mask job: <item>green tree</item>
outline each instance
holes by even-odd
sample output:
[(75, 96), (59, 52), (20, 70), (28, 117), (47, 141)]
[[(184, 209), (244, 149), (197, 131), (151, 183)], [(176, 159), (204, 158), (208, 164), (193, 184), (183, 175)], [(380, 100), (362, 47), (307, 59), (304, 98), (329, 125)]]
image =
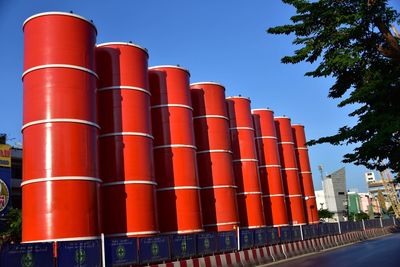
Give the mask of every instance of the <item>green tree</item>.
[(4, 229), (0, 232), (0, 236), (1, 236), (3, 241), (8, 241), (19, 242), (21, 241), (22, 229), (22, 211), (16, 208), (10, 208), (4, 219), (5, 219), (5, 225)]
[(334, 145), (347, 144), (356, 144), (354, 151), (345, 155), (343, 161), (365, 166), (371, 169), (383, 170), (389, 168), (396, 172), (400, 172), (400, 107), (399, 103), (400, 95), (400, 52), (399, 39), (390, 30), (393, 23), (399, 23), (399, 13), (391, 7), (386, 0), (321, 0), (317, 1), (297, 0), (283, 0), (284, 3), (292, 5), (296, 10), (296, 15), (291, 17), (292, 24), (285, 25), (269, 28), (268, 32), (272, 34), (295, 34), (293, 44), (300, 46), (293, 55), (283, 57), (281, 62), (295, 64), (303, 61), (316, 64), (316, 69), (304, 74), (313, 77), (332, 77), (336, 80), (329, 90), (329, 98), (341, 98), (340, 107), (357, 103), (357, 108), (348, 115), (358, 119), (356, 125), (352, 126), (347, 125), (340, 128), (337, 134), (310, 141), (309, 144), (329, 143)]
[(334, 218), (333, 217), (334, 213), (329, 211), (328, 209), (320, 209), (319, 211), (318, 209), (318, 214), (319, 218), (326, 219)]

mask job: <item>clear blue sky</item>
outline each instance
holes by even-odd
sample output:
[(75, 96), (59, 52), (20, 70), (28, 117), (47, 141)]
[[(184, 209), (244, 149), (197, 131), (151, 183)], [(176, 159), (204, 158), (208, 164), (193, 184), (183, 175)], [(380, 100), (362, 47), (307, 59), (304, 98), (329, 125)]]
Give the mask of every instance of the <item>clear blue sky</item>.
[[(305, 125), (308, 139), (334, 134), (341, 125), (354, 124), (354, 120), (347, 117), (351, 108), (340, 109), (336, 107), (338, 101), (327, 98), (328, 89), (333, 80), (307, 78), (302, 75), (313, 67), (307, 64), (285, 65), (280, 63), (281, 57), (292, 53), (291, 37), (270, 35), (265, 32), (268, 27), (287, 23), (294, 10), (278, 0), (256, 0), (250, 1), (228, 0), (206, 0), (200, 1), (170, 0), (166, 1), (156, 0), (139, 1), (135, 0), (115, 1), (60, 1), (48, 0), (44, 1), (0, 0), (0, 26), (1, 40), (0, 45), (1, 57), (0, 61), (1, 103), (0, 131), (19, 141), (23, 138), (20, 133), (22, 121), (22, 86), (21, 77), (23, 62), (23, 33), (21, 29), (24, 20), (35, 13), (51, 11), (70, 11), (93, 20), (98, 30), (98, 43), (114, 41), (131, 41), (149, 49), (150, 56), (149, 65), (172, 64), (179, 64), (189, 69), (191, 73), (191, 82), (208, 81), (216, 81), (225, 85), (227, 95), (243, 95), (252, 98), (252, 108), (270, 107), (275, 111), (275, 115), (285, 115), (291, 117), (293, 123), (301, 123)], [(351, 151), (352, 147), (336, 147), (328, 145), (319, 145), (309, 148), (316, 189), (321, 187), (318, 165), (322, 164), (327, 172), (332, 172), (345, 165), (346, 167), (349, 188), (358, 187), (362, 192), (366, 189), (364, 178), (365, 168), (341, 163), (343, 154)]]

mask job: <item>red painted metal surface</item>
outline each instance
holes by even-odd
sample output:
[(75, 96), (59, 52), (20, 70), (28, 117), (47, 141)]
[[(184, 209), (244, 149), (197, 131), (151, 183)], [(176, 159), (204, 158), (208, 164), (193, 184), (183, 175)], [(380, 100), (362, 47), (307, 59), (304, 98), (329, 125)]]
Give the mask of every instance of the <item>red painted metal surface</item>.
[(154, 155), (156, 180), (158, 184), (157, 195), (159, 221), (160, 231), (164, 233), (190, 233), (203, 231), (200, 198), (200, 190), (197, 173), (196, 152), (193, 124), (192, 106), (189, 85), (189, 71), (176, 66), (159, 66), (150, 68), (149, 75), (151, 94), (151, 108), (154, 142)]
[(299, 168), (299, 175), (303, 194), (305, 199), (305, 203), (307, 214), (307, 219), (309, 224), (319, 223), (318, 210), (315, 194), (312, 176), (309, 157), (308, 150), (306, 143), (306, 138), (305, 133), (304, 126), (299, 124), (293, 124), (292, 127), (293, 134), (295, 146), (297, 163)]
[(259, 164), (259, 170), (261, 186), (263, 194), (263, 203), (266, 222), (267, 226), (283, 226), (288, 225), (287, 209), (286, 207), (285, 192), (283, 186), (281, 171), (281, 165), (280, 161), (274, 120), (273, 115), (273, 111), (268, 109), (254, 109), (252, 113), (255, 130), (256, 142)]
[(100, 231), (99, 191), (97, 138), (98, 128), (96, 117), (96, 74), (94, 70), (94, 49), (96, 37), (96, 29), (90, 21), (73, 14), (52, 12), (39, 14), (28, 19), (24, 24), (24, 68), (23, 81), (24, 85), (23, 152), (23, 176), (22, 191), (23, 199), (22, 208), (23, 226), (22, 241), (27, 242), (73, 239), (87, 239), (98, 238)]
[(99, 76), (98, 89), (98, 113), (101, 129), (99, 137), (100, 163), (100, 176), (103, 181), (102, 194), (103, 216), (103, 232), (109, 236), (144, 236), (158, 233), (156, 198), (156, 186), (154, 174), (153, 153), (153, 142), (151, 132), (150, 105), (150, 93), (148, 88), (147, 51), (139, 46), (129, 43), (106, 43), (97, 46), (96, 53), (97, 72)]
[(234, 172), (235, 176), (235, 182), (238, 187), (237, 195), (240, 223), (241, 227), (254, 228), (265, 226), (265, 222), (262, 201), (262, 193), (259, 179), (257, 157), (254, 136), (254, 130), (250, 108), (250, 99), (242, 97), (230, 97), (226, 100), (230, 122), (230, 131), (232, 143)]
[(278, 140), (278, 147), (280, 155), (281, 166), (283, 181), (286, 197), (286, 201), (288, 213), (289, 223), (295, 225), (307, 224), (301, 187), (299, 179), (298, 169), (294, 147), (294, 143), (290, 119), (286, 117), (274, 117)]
[(197, 160), (199, 168), (199, 183), (202, 188), (201, 193), (201, 199), (203, 208), (203, 222), (206, 231), (230, 231), (236, 229), (239, 222), (236, 195), (236, 190), (232, 162), (232, 155), (229, 131), (229, 124), (225, 101), (225, 88), (221, 85), (209, 82), (191, 84), (191, 93), (194, 111), (194, 125), (197, 151)]

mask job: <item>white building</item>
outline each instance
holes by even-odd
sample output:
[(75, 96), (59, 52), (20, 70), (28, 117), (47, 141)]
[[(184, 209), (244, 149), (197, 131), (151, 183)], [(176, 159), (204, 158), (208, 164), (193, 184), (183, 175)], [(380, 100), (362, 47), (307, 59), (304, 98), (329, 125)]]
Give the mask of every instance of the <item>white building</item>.
[(366, 172), (365, 175), (366, 182), (367, 184), (372, 183), (376, 181), (375, 177), (375, 173), (373, 172)]

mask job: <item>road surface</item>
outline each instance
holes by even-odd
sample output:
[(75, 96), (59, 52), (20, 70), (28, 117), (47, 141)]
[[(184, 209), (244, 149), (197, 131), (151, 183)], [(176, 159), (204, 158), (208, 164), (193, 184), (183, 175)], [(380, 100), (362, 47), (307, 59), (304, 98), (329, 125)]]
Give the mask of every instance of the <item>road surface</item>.
[(283, 262), (274, 264), (271, 266), (278, 267), (355, 267), (400, 267), (400, 233), (398, 233), (376, 239), (370, 240), (333, 250)]

